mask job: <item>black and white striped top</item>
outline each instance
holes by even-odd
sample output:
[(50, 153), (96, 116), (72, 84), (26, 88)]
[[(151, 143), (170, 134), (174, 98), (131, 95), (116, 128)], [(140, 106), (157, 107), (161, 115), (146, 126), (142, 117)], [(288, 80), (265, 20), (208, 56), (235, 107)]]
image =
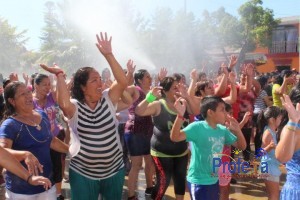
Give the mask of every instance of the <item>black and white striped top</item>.
[(106, 92), (104, 94), (94, 110), (90, 109), (86, 104), (82, 104), (76, 100), (72, 100), (76, 107), (76, 112), (69, 122), (73, 137), (79, 137), (80, 145), (79, 152), (71, 159), (70, 166), (71, 169), (84, 176), (91, 179), (105, 179), (112, 176), (117, 173), (120, 169), (124, 167), (122, 156), (123, 156), (122, 148), (117, 130), (116, 121), (116, 114), (115, 109)]

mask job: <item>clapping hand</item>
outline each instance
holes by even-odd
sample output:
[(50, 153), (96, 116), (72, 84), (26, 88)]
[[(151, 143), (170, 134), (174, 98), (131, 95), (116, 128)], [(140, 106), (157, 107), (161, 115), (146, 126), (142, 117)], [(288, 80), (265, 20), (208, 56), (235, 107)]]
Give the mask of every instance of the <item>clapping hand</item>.
[(275, 149), (276, 147), (276, 145), (272, 139), (271, 142), (268, 144), (268, 148), (271, 149)]
[(242, 121), (246, 121), (244, 122), (247, 123), (252, 115), (251, 112), (247, 111), (249, 112), (246, 112), (244, 116)]
[(288, 113), (289, 119), (289, 120), (293, 122), (298, 123), (300, 119), (300, 105), (298, 102), (295, 108), (293, 104), (291, 101), (289, 96), (285, 94), (283, 94), (283, 97), (281, 97), (282, 104)]
[(228, 124), (226, 121), (227, 125), (227, 128), (233, 132), (237, 132), (240, 131), (239, 124), (237, 120), (233, 117), (229, 115), (227, 115)]
[(185, 99), (181, 97), (178, 98), (176, 97), (175, 96), (176, 100), (174, 104), (174, 106), (177, 111), (177, 112), (180, 116), (184, 116), (185, 110), (186, 112), (187, 103)]

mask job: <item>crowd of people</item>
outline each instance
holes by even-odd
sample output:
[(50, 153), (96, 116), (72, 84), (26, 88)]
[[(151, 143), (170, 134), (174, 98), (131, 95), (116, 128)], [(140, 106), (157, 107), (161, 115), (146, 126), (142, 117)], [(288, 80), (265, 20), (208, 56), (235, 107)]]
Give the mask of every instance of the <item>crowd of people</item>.
[[(161, 68), (154, 78), (146, 69), (137, 69), (132, 60), (128, 61), (127, 68), (123, 69), (116, 59), (112, 51), (112, 38), (101, 32), (97, 37), (96, 46), (109, 65), (101, 74), (93, 67), (82, 67), (75, 72), (72, 78), (67, 80), (63, 68), (55, 64), (50, 67), (45, 64), (39, 64), (45, 73), (36, 73), (31, 76), (23, 75), (24, 83), (13, 72), (4, 82), (1, 90), (0, 163), (5, 172), (6, 199), (64, 200), (61, 189), (66, 154), (70, 155), (69, 178), (72, 200), (121, 200), (125, 176), (128, 176), (128, 200), (137, 200), (136, 191), (139, 171), (143, 166), (146, 179), (145, 195), (156, 200), (162, 200), (172, 178), (174, 185), (174, 193), (176, 200), (183, 200), (187, 184), (191, 200), (201, 199), (222, 200), (229, 199), (230, 184), (237, 181), (232, 175), (236, 172), (232, 165), (225, 164), (242, 158), (247, 167), (252, 168), (249, 164), (259, 150), (265, 152), (259, 161), (268, 165), (268, 170), (264, 171), (260, 165), (260, 174), (265, 173), (264, 181), (268, 198), (272, 200), (279, 199), (291, 200), (300, 198), (300, 93), (299, 72), (290, 70), (261, 74), (256, 71), (254, 65), (250, 63), (237, 67), (237, 57), (231, 55), (228, 65), (221, 64), (216, 77), (210, 77), (194, 68), (190, 73), (190, 81), (181, 73), (168, 74), (167, 68)], [(280, 193), (280, 165), (287, 169), (287, 179)], [(218, 158), (222, 160), (216, 171), (214, 161)], [(235, 151), (243, 151), (237, 158)], [(251, 143), (255, 144), (255, 150), (251, 149)]]

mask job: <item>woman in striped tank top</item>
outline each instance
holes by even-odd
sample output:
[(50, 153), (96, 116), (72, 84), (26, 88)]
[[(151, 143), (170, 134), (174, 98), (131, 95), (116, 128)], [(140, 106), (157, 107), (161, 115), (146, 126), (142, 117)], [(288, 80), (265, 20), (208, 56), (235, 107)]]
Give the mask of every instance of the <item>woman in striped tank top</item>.
[(69, 120), (69, 124), (71, 131), (71, 142), (70, 151), (71, 157), (69, 176), (70, 176), (71, 196), (72, 200), (80, 200), (85, 199), (94, 200), (98, 200), (98, 196), (101, 195), (102, 199), (117, 200), (121, 199), (125, 173), (124, 168), (122, 148), (117, 130), (116, 121), (116, 105), (127, 85), (127, 80), (123, 70), (113, 55), (111, 45), (111, 39), (101, 33), (97, 38), (97, 47), (109, 64), (115, 79), (115, 81), (108, 90), (102, 91), (101, 75), (93, 67), (85, 67), (78, 69), (74, 76), (74, 83), (71, 89), (71, 100), (64, 78), (63, 71), (57, 66), (50, 68), (44, 65), (41, 65), (44, 69), (57, 75), (57, 87), (58, 103), (64, 114)]

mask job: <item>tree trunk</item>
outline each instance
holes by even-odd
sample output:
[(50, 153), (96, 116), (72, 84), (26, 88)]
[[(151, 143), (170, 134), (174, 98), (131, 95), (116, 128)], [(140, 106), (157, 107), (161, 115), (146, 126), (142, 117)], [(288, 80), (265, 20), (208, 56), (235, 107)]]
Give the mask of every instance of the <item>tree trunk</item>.
[(244, 63), (245, 59), (246, 50), (248, 45), (248, 42), (244, 42), (246, 43), (243, 45), (239, 54), (237, 63), (235, 67), (237, 75), (241, 72), (241, 68)]

